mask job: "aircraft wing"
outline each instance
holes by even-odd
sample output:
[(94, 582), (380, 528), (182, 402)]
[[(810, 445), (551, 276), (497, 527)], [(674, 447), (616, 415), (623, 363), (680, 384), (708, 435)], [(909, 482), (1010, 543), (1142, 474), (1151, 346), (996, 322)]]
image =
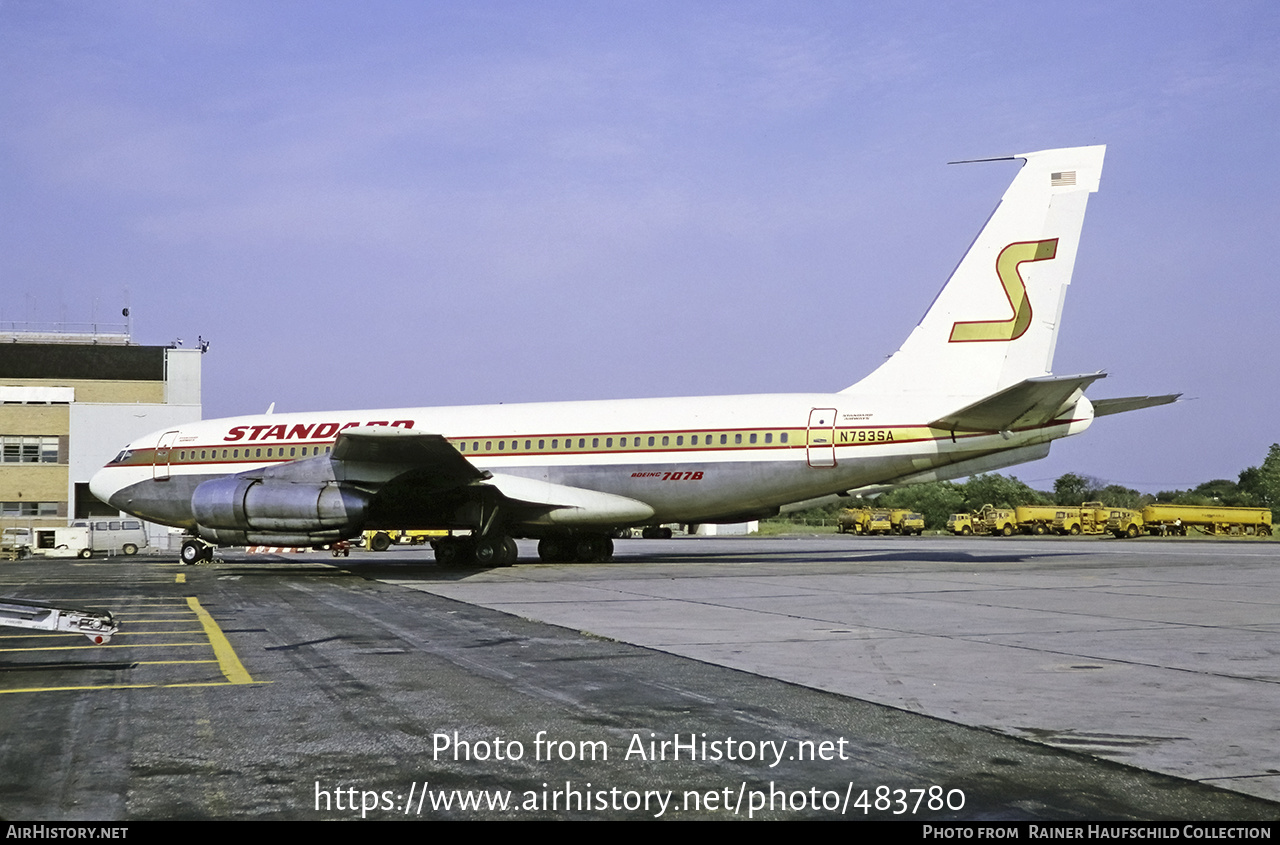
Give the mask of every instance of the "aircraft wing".
[(1093, 400), (1094, 413), (1096, 417), (1174, 403), (1183, 394), (1172, 394), (1170, 395), (1129, 397)]
[(373, 492), (390, 481), (412, 471), (425, 482), (439, 489), (458, 487), (488, 478), (489, 474), (470, 463), (441, 435), (407, 429), (386, 427), (341, 431), (330, 454), (297, 460), (242, 473), (242, 477), (257, 479), (268, 482), (341, 482)]
[(1065, 376), (1046, 376), (1027, 379), (932, 422), (930, 426), (955, 431), (1002, 431), (1041, 425), (1054, 419), (1078, 399), (1084, 389), (1095, 381), (1105, 377), (1105, 373), (1097, 373)]
[(647, 519), (655, 513), (649, 505), (627, 497), (508, 474), (495, 475), (474, 465), (440, 434), (390, 427), (342, 431), (330, 454), (271, 467), (244, 475), (270, 482), (335, 481), (362, 489), (375, 496), (385, 488), (396, 498), (411, 500), (428, 510), (440, 497), (448, 495), (455, 506), (460, 499), (492, 496), (489, 489), (498, 492), (503, 507), (518, 512), (520, 521), (539, 524), (595, 524), (614, 525)]

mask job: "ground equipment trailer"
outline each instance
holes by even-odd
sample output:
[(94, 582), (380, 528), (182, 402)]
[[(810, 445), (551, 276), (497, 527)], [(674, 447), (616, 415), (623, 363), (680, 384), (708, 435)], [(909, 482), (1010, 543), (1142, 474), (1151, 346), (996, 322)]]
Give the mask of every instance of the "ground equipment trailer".
[(393, 545), (425, 545), (436, 539), (449, 536), (450, 532), (445, 530), (372, 530), (364, 532), (365, 546), (374, 551), (385, 551)]
[(0, 625), (31, 630), (79, 633), (85, 635), (93, 644), (106, 644), (118, 631), (118, 626), (110, 612), (95, 610), (62, 608), (47, 604), (4, 598), (0, 598)]
[(1144, 506), (1140, 511), (1125, 509), (1112, 509), (1106, 528), (1116, 537), (1135, 537), (1141, 534), (1185, 536), (1189, 527), (1207, 535), (1250, 535), (1267, 536), (1272, 533), (1272, 512), (1266, 508), (1253, 508), (1159, 504)]

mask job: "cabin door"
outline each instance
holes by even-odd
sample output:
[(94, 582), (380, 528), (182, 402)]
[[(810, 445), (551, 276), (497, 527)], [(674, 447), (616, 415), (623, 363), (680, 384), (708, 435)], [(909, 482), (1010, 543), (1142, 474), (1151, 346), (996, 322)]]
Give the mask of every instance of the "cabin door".
[(175, 430), (164, 433), (160, 438), (156, 447), (153, 465), (153, 479), (157, 481), (167, 481), (170, 477), (170, 458), (173, 444), (179, 432)]
[(815, 408), (810, 411), (807, 434), (807, 456), (809, 467), (836, 467), (834, 432), (837, 410), (830, 408)]

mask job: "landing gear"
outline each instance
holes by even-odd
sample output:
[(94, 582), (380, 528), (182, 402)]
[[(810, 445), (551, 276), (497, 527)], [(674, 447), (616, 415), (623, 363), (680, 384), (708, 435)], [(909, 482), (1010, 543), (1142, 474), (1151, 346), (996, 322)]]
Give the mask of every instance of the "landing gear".
[(612, 538), (601, 535), (589, 535), (575, 538), (571, 537), (551, 537), (540, 540), (538, 546), (539, 558), (545, 563), (601, 563), (610, 561), (614, 550)]
[(203, 561), (207, 562), (213, 559), (214, 547), (199, 540), (189, 539), (184, 542), (180, 553), (182, 562), (186, 565), (192, 565)]
[(465, 537), (450, 537), (435, 541), (433, 546), (436, 562), (442, 565), (474, 565), (484, 567), (506, 567), (514, 564), (518, 557), (518, 548), (515, 540), (507, 535), (493, 535), (487, 538)]
[(505, 567), (513, 565), (516, 561), (518, 556), (518, 550), (515, 540), (505, 535), (495, 535), (488, 538), (482, 538), (476, 541), (472, 555), (476, 564), (483, 567)]

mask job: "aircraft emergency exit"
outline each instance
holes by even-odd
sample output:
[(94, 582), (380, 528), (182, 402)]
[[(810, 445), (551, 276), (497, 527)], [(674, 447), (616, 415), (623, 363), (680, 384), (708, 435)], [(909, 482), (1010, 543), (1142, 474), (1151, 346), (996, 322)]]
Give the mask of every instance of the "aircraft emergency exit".
[(187, 530), (182, 556), (187, 563), (211, 556), (214, 545), (320, 545), (355, 536), (365, 529), (449, 528), (471, 532), (436, 543), (436, 559), (509, 566), (516, 558), (515, 538), (537, 538), (540, 557), (547, 561), (603, 561), (612, 554), (611, 532), (623, 527), (679, 523), (737, 522), (770, 516), (791, 505), (830, 495), (967, 476), (1045, 457), (1053, 440), (1086, 430), (1095, 416), (1173, 402), (1176, 395), (1089, 401), (1083, 391), (1104, 373), (1052, 376), (1051, 367), (1066, 289), (1071, 279), (1088, 197), (1098, 189), (1105, 146), (1022, 153), (1024, 164), (968, 252), (902, 347), (869, 376), (837, 393), (722, 396), (265, 415), (205, 421), (159, 431), (130, 443), (90, 482), (94, 495), (129, 514)]

